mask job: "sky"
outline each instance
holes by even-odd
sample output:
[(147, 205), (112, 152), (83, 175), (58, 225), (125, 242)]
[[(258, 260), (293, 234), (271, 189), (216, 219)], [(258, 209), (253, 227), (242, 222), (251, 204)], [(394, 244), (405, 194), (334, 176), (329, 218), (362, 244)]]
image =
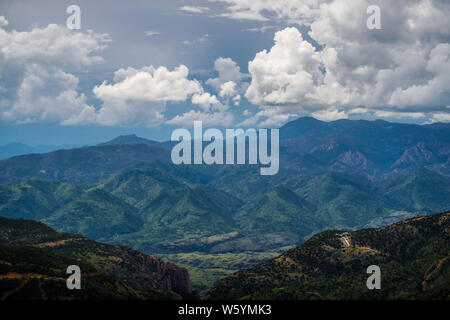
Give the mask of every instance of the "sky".
[[(343, 119), (376, 119), (419, 124), (450, 121), (450, 2), (446, 0), (354, 0), (261, 0), (121, 1), (2, 0), (0, 4), (0, 144), (19, 142), (30, 144), (90, 144), (105, 141), (120, 135), (134, 133), (154, 140), (168, 140), (172, 131), (180, 127), (192, 128), (194, 121), (201, 120), (205, 127), (229, 128), (246, 127), (278, 127), (301, 116), (311, 116), (324, 121)], [(66, 12), (72, 4), (80, 9), (80, 29), (69, 28), (73, 12)]]

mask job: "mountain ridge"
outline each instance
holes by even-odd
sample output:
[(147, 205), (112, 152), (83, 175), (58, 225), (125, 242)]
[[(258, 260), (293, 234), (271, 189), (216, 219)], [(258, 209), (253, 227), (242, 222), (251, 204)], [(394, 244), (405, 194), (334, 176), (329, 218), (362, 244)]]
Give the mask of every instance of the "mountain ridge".
[[(165, 296), (175, 298), (195, 296), (187, 271), (172, 264), (144, 254), (127, 247), (116, 245), (110, 245), (97, 242), (76, 234), (60, 233), (42, 223), (23, 219), (11, 219), (0, 217), (0, 245), (13, 249), (20, 248), (31, 248), (47, 252), (55, 257), (63, 257), (77, 261), (71, 264), (85, 263), (90, 269), (94, 268), (109, 277), (117, 279), (137, 292), (142, 291), (159, 292), (160, 297)], [(66, 270), (61, 270), (63, 278)], [(12, 269), (7, 272), (14, 272)]]
[(342, 229), (350, 231), (371, 226), (379, 227), (420, 214), (426, 214), (450, 209), (450, 144), (447, 140), (450, 126), (439, 124), (422, 126), (398, 124), (381, 121), (340, 121), (328, 123), (313, 119), (303, 118), (287, 124), (279, 133), (290, 127), (293, 134), (280, 142), (280, 171), (275, 176), (261, 176), (257, 165), (174, 165), (170, 160), (170, 150), (165, 144), (153, 145), (134, 135), (123, 136), (111, 144), (58, 151), (46, 154), (14, 157), (0, 162), (0, 215), (12, 218), (24, 218), (42, 221), (62, 232), (81, 233), (101, 242), (122, 244), (149, 254), (158, 254), (169, 260), (183, 265), (193, 272), (196, 286), (206, 289), (217, 278), (264, 260), (302, 243), (316, 233), (329, 229)]
[[(367, 229), (351, 232), (330, 230), (317, 234), (301, 246), (290, 250), (280, 256), (236, 273), (219, 281), (205, 294), (204, 299), (345, 299), (450, 299), (450, 293), (450, 211), (438, 214), (412, 218), (383, 228), (375, 229)], [(371, 265), (378, 265), (381, 270), (381, 290), (368, 290), (366, 286), (366, 268)]]

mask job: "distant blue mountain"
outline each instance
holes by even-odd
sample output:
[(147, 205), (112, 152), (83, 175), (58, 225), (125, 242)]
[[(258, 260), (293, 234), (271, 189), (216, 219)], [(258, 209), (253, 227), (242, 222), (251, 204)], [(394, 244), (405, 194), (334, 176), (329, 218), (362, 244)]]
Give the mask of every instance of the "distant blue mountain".
[(69, 149), (77, 147), (76, 145), (61, 145), (63, 146), (45, 145), (31, 146), (21, 143), (9, 143), (0, 147), (0, 160), (9, 158), (15, 156), (29, 154), (33, 154), (46, 153), (60, 149)]
[(136, 134), (132, 134), (128, 135), (122, 135), (117, 137), (110, 141), (98, 144), (99, 146), (110, 145), (119, 145), (124, 144), (141, 143), (151, 145), (159, 145), (160, 143), (156, 141), (150, 140), (140, 137), (136, 136)]
[(361, 140), (367, 143), (386, 144), (399, 144), (408, 145), (418, 143), (416, 142), (441, 141), (450, 142), (450, 123), (437, 123), (424, 125), (397, 123), (380, 120), (371, 121), (365, 120), (353, 120), (343, 119), (330, 122), (325, 122), (309, 117), (302, 117), (286, 124), (280, 128), (280, 140), (290, 139), (345, 136)]

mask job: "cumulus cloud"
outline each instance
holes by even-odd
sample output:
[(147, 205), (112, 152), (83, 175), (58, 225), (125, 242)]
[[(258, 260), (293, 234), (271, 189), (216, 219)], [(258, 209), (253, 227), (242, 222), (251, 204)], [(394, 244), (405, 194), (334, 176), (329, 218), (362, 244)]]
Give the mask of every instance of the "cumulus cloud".
[(336, 50), (336, 63), (333, 71), (339, 83), (355, 93), (350, 102), (351, 105), (359, 104), (374, 107), (390, 106), (394, 109), (403, 109), (407, 111), (426, 108), (430, 110), (442, 108), (448, 98), (448, 79), (445, 74), (449, 67), (448, 52), (448, 42), (450, 38), (450, 22), (444, 17), (450, 13), (450, 5), (443, 2), (419, 0), (390, 2), (383, 0), (378, 1), (382, 15), (382, 30), (375, 31), (360, 27), (367, 17), (363, 10), (369, 6), (369, 1), (359, 1), (353, 7), (340, 0), (336, 0), (328, 4), (321, 5), (321, 14), (311, 25), (310, 35), (319, 43)]
[[(274, 44), (270, 49), (259, 52), (249, 64), (251, 82), (245, 94), (249, 101), (260, 106), (264, 112), (274, 107), (282, 113), (307, 113), (322, 119), (337, 119), (361, 112), (364, 105), (366, 111), (385, 115), (389, 112), (405, 116), (417, 116), (447, 113), (450, 100), (450, 19), (450, 3), (437, 0), (403, 0), (397, 1), (377, 0), (381, 10), (382, 30), (370, 30), (366, 27), (367, 7), (374, 3), (364, 0), (353, 3), (342, 0), (329, 1), (304, 2), (312, 11), (311, 19), (299, 19), (298, 24), (307, 24), (310, 28), (309, 35), (319, 46), (307, 39), (294, 27), (286, 28), (275, 33)], [(272, 2), (251, 5), (244, 1), (230, 1), (229, 9), (252, 8), (252, 12), (264, 12), (263, 7), (270, 11), (276, 11)]]
[(227, 97), (236, 95), (237, 91), (237, 87), (236, 89), (237, 84), (233, 81), (230, 81), (223, 83), (220, 88), (219, 96), (222, 97)]
[[(0, 116), (2, 121), (17, 123), (32, 123), (36, 122), (57, 123), (64, 125), (80, 125), (92, 123), (111, 126), (116, 125), (135, 126), (133, 125), (156, 126), (166, 121), (164, 114), (167, 103), (188, 101), (192, 98), (194, 104), (214, 113), (225, 108), (214, 95), (205, 93), (199, 81), (189, 79), (189, 69), (183, 65), (170, 70), (163, 66), (159, 67), (149, 66), (138, 69), (129, 67), (120, 69), (115, 72), (112, 82), (105, 81), (93, 88), (93, 94), (103, 103), (97, 108), (88, 104), (86, 95), (78, 92), (79, 79), (66, 69), (83, 71), (104, 59), (98, 54), (106, 45), (109, 40), (108, 35), (101, 35), (90, 32), (85, 33), (73, 32), (62, 26), (50, 25), (44, 28), (34, 28), (29, 31), (6, 31), (0, 28), (0, 56), (2, 69), (9, 74), (4, 96), (14, 97), (13, 99), (1, 98)], [(211, 122), (219, 116), (215, 114), (206, 120)], [(2, 19), (2, 25), (6, 24), (6, 19)], [(12, 75), (18, 78), (12, 82)]]
[[(95, 120), (95, 108), (87, 104), (85, 95), (78, 92), (79, 79), (64, 69), (81, 70), (103, 60), (97, 53), (104, 49), (109, 39), (107, 35), (103, 34), (72, 32), (66, 28), (52, 24), (44, 28), (34, 28), (30, 31), (7, 31), (0, 28), (0, 63), (2, 72), (9, 76), (1, 78), (3, 95), (12, 99), (2, 98), (1, 102), (0, 121), (19, 123), (50, 122), (64, 124), (70, 124), (80, 122), (89, 123)], [(7, 25), (6, 19), (1, 16), (0, 21), (1, 26)]]
[(191, 127), (195, 121), (202, 121), (204, 126), (227, 126), (231, 125), (233, 121), (233, 117), (232, 113), (225, 111), (214, 112), (210, 113), (193, 110), (191, 110), (181, 115), (178, 115), (171, 119), (166, 122), (167, 124), (183, 126), (184, 127)]
[(319, 51), (303, 38), (298, 29), (290, 27), (276, 33), (274, 39), (275, 44), (269, 51), (265, 50), (259, 52), (249, 64), (249, 70), (251, 77), (251, 82), (246, 92), (247, 99), (254, 104), (260, 105), (265, 109), (271, 106), (287, 105), (286, 112), (291, 115), (293, 111), (306, 111), (313, 112), (320, 108), (327, 109), (337, 103), (348, 103), (350, 96), (346, 89), (337, 82), (331, 70), (335, 62), (336, 54), (332, 47)]
[[(64, 27), (52, 25), (23, 32), (8, 30), (8, 21), (0, 16), (0, 90), (2, 94), (0, 101), (0, 120), (16, 122), (55, 121), (63, 124), (96, 123), (104, 125), (157, 125), (163, 123), (180, 124), (198, 117), (215, 124), (220, 115), (227, 121), (234, 119), (229, 105), (239, 105), (244, 97), (258, 108), (254, 113), (245, 112), (243, 125), (279, 125), (301, 114), (308, 114), (327, 121), (353, 116), (368, 115), (387, 118), (408, 118), (441, 121), (448, 119), (450, 98), (450, 2), (443, 0), (361, 0), (354, 2), (343, 0), (216, 0), (208, 0), (215, 3), (212, 7), (186, 6), (179, 8), (184, 12), (212, 14), (233, 19), (254, 21), (254, 27), (246, 30), (265, 32), (272, 26), (286, 26), (274, 34), (274, 43), (256, 54), (248, 65), (249, 75), (243, 74), (236, 62), (229, 58), (218, 58), (213, 65), (218, 75), (204, 82), (211, 93), (205, 91), (200, 82), (189, 77), (189, 70), (182, 65), (172, 70), (162, 67), (124, 68), (117, 71), (112, 82), (104, 82), (96, 86), (92, 92), (103, 102), (96, 109), (88, 105), (85, 95), (77, 92), (79, 80), (72, 71), (85, 69), (104, 60), (99, 54), (109, 41), (108, 36), (89, 32), (73, 32)], [(381, 9), (382, 30), (369, 30), (366, 26), (367, 6), (377, 4)], [(187, 111), (167, 121), (164, 114), (169, 102), (190, 102)], [(208, 34), (185, 41), (190, 45), (207, 41)], [(32, 100), (37, 103), (34, 111), (27, 107)], [(154, 35), (155, 31), (149, 31), (148, 36)], [(4, 81), (6, 73), (9, 81)]]
[(182, 101), (186, 100), (188, 96), (202, 90), (200, 83), (196, 80), (188, 80), (189, 69), (185, 65), (181, 65), (172, 71), (163, 66), (157, 68), (153, 66), (144, 67), (140, 69), (129, 68), (116, 71), (114, 78), (115, 83), (111, 84), (104, 82), (100, 85), (95, 87), (93, 90), (96, 96), (103, 100), (109, 99), (132, 100), (161, 101)]
[(10, 32), (0, 29), (0, 54), (5, 61), (18, 64), (30, 63), (39, 63), (43, 65), (49, 65), (63, 67), (86, 67), (103, 61), (103, 58), (97, 54), (104, 49), (109, 40), (108, 36), (104, 34), (74, 32), (64, 27), (55, 24), (51, 24), (44, 28), (34, 28), (30, 31), (19, 32), (14, 30)]
[[(138, 69), (130, 68), (117, 70), (114, 75), (114, 84), (105, 82), (93, 89), (94, 94), (104, 102), (96, 115), (96, 123), (103, 125), (132, 125), (157, 126), (163, 123), (173, 125), (192, 126), (193, 121), (200, 120), (206, 125), (228, 125), (234, 120), (231, 113), (227, 111), (228, 107), (220, 102), (216, 95), (205, 92), (199, 81), (189, 79), (189, 69), (183, 64), (173, 70), (168, 69), (162, 66), (157, 68), (151, 66)], [(201, 110), (192, 109), (168, 120), (166, 119), (164, 113), (169, 102), (182, 102), (190, 100), (192, 104), (190, 108), (197, 107)]]
[(139, 69), (129, 68), (116, 71), (114, 77), (114, 83), (109, 84), (105, 82), (93, 89), (95, 96), (104, 102), (98, 113), (97, 122), (104, 125), (140, 125), (155, 126), (163, 123), (165, 119), (163, 114), (167, 102), (178, 102), (187, 100), (192, 94), (204, 92), (201, 85), (197, 80), (192, 80), (188, 79), (189, 69), (183, 65), (180, 66), (171, 71), (162, 66), (157, 68), (150, 66)]
[(8, 121), (20, 123), (51, 122), (60, 122), (63, 124), (68, 124), (79, 121), (88, 122), (92, 122), (95, 110), (93, 107), (86, 104), (86, 97), (82, 94), (77, 94), (78, 78), (55, 68), (49, 70), (37, 64), (26, 65), (25, 75), (17, 92), (17, 99), (10, 110), (6, 110), (3, 114), (3, 118)]
[[(277, 126), (282, 123), (295, 118), (299, 115), (296, 113), (291, 113), (287, 112), (280, 107), (272, 107), (270, 108), (266, 108), (258, 112), (252, 116), (246, 119), (236, 126), (250, 127), (248, 126), (272, 127)], [(244, 111), (244, 115), (250, 115), (251, 113), (246, 110), (247, 112)]]
[(232, 81), (235, 83), (239, 83), (243, 77), (240, 71), (240, 67), (230, 58), (223, 58), (221, 57), (215, 60), (214, 67), (215, 71), (218, 73), (218, 77), (209, 79), (206, 82), (206, 84), (212, 87), (217, 91), (220, 91), (222, 85), (226, 82)]
[[(234, 117), (227, 111), (228, 106), (221, 103), (216, 95), (205, 92), (200, 81), (189, 78), (189, 69), (183, 64), (171, 70), (163, 66), (158, 67), (150, 66), (139, 68), (123, 68), (116, 71), (111, 82), (106, 81), (94, 87), (92, 92), (102, 103), (96, 108), (88, 104), (86, 95), (78, 92), (79, 79), (66, 69), (83, 71), (89, 67), (104, 60), (99, 54), (109, 40), (108, 35), (101, 35), (90, 32), (84, 33), (71, 31), (64, 27), (52, 25), (42, 28), (34, 28), (29, 31), (6, 31), (0, 28), (0, 55), (2, 71), (7, 71), (9, 83), (16, 83), (0, 90), (7, 92), (0, 100), (0, 115), (2, 121), (17, 123), (32, 123), (36, 122), (57, 123), (64, 125), (74, 125), (95, 124), (109, 126), (157, 126), (166, 122), (165, 113), (168, 102), (193, 102), (189, 107), (193, 109), (175, 117), (166, 123), (177, 124), (196, 119), (203, 120), (206, 125), (230, 124)], [(231, 89), (226, 84), (224, 93), (229, 94)], [(221, 75), (228, 79), (229, 75), (221, 70)], [(0, 21), (3, 27), (7, 22), (3, 17)], [(12, 81), (13, 73), (18, 79)], [(147, 32), (148, 37), (155, 32)], [(234, 75), (232, 79), (240, 79)]]
[(409, 86), (405, 88), (397, 87), (389, 99), (388, 104), (402, 108), (410, 108), (428, 106), (435, 107), (445, 106), (445, 104), (449, 102), (450, 98), (450, 44), (446, 43), (445, 44), (441, 43), (432, 49), (425, 62), (424, 70), (433, 76), (428, 78), (425, 83), (419, 82), (413, 83)]
[(198, 105), (203, 108), (204, 111), (217, 110), (224, 109), (224, 107), (219, 101), (215, 95), (211, 95), (211, 94), (207, 92), (204, 92), (200, 94), (195, 94), (193, 95), (191, 100), (193, 104)]
[(265, 50), (257, 54), (253, 60), (249, 62), (249, 71), (251, 75), (251, 83), (246, 92), (246, 96), (253, 104), (278, 104), (297, 103), (305, 99), (305, 96), (309, 94), (316, 84), (322, 81), (323, 76), (320, 70), (320, 55), (311, 44), (303, 39), (299, 31), (295, 28), (287, 28), (276, 33), (274, 39), (275, 43), (269, 52)]
[(180, 125), (186, 127), (192, 126), (194, 121), (202, 121), (204, 126), (228, 126), (233, 122), (234, 118), (232, 113), (228, 111), (228, 105), (220, 102), (216, 95), (213, 95), (207, 92), (200, 93), (197, 93), (192, 96), (191, 100), (193, 104), (198, 106), (203, 110), (191, 110), (176, 116), (166, 122), (167, 124), (176, 125)]
[(240, 94), (244, 92), (248, 85), (247, 83), (242, 81), (246, 76), (240, 72), (240, 67), (230, 58), (225, 58), (221, 57), (216, 59), (214, 64), (214, 68), (218, 75), (219, 76), (215, 78), (211, 78), (206, 81), (206, 84), (213, 88), (217, 92), (221, 98), (232, 98), (235, 105), (239, 105), (241, 98)]

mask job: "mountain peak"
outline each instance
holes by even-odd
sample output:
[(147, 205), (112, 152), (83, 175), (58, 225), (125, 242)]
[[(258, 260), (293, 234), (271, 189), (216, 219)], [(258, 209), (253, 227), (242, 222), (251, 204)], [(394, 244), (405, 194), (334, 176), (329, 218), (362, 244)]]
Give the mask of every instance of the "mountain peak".
[(297, 125), (302, 124), (317, 124), (322, 123), (324, 122), (313, 117), (308, 116), (304, 116), (289, 122), (285, 124), (285, 126), (293, 124)]
[(128, 135), (121, 135), (109, 141), (99, 144), (99, 146), (108, 145), (126, 144), (139, 143), (147, 144), (152, 145), (156, 145), (160, 143), (140, 137), (139, 137), (135, 134), (130, 134)]

